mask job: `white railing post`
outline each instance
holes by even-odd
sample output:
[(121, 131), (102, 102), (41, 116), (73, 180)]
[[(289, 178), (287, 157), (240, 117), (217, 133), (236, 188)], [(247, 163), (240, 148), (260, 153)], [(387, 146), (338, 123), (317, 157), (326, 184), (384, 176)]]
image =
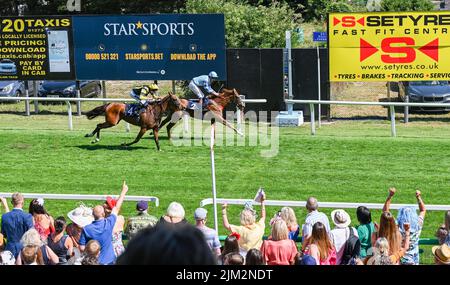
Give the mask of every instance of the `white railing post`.
[(310, 103), (310, 116), (311, 120), (310, 118), (311, 126), (311, 135), (315, 135), (316, 131), (315, 133), (315, 115), (314, 104), (312, 103)]
[(390, 110), (391, 124), (391, 135), (392, 137), (396, 137), (396, 133), (395, 118), (395, 108), (394, 106), (390, 106)]
[(69, 130), (73, 130), (72, 112), (72, 107), (70, 101), (66, 101), (68, 109), (68, 118)]

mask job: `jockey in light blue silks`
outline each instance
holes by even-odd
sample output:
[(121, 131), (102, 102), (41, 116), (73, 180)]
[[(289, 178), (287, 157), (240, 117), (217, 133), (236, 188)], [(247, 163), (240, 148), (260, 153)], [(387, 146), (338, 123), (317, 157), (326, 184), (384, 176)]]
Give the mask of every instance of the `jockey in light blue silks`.
[(196, 96), (200, 99), (199, 101), (199, 105), (202, 106), (203, 104), (203, 99), (205, 96), (203, 90), (205, 90), (207, 94), (212, 94), (216, 96), (220, 95), (215, 91), (212, 89), (211, 84), (218, 79), (218, 75), (215, 71), (211, 71), (208, 75), (202, 75), (194, 78), (190, 81), (189, 85), (189, 89), (196, 94)]

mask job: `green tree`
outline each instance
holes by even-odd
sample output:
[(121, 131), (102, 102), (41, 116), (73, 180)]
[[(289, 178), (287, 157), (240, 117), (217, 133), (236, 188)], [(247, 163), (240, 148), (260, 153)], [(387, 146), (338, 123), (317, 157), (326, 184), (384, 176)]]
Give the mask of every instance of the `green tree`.
[(432, 4), (430, 0), (383, 0), (381, 3), (382, 12), (383, 11), (430, 11), (434, 9), (434, 5)]
[(351, 12), (355, 10), (351, 2), (344, 0), (308, 0), (307, 4), (305, 8), (304, 15), (303, 15), (306, 21), (317, 21), (322, 22), (326, 21), (328, 13), (333, 12)]
[[(295, 29), (299, 23), (300, 15), (296, 15), (293, 10), (288, 5), (276, 2), (271, 3), (268, 7), (260, 5), (258, 6), (253, 6), (244, 1), (234, 0), (187, 0), (185, 12), (190, 13), (222, 13), (225, 15), (226, 41), (227, 47), (267, 48), (281, 47), (285, 47), (285, 31)], [(295, 32), (292, 36), (296, 37)]]

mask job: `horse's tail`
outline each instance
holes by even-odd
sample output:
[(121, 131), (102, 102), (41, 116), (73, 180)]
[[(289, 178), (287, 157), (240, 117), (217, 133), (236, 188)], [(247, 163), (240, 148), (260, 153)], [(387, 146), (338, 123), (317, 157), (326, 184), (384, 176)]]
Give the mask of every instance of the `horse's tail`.
[(103, 105), (95, 108), (90, 111), (87, 112), (86, 115), (89, 120), (91, 120), (96, 117), (100, 115), (101, 115), (105, 114), (107, 106), (109, 105), (109, 103), (104, 105)]

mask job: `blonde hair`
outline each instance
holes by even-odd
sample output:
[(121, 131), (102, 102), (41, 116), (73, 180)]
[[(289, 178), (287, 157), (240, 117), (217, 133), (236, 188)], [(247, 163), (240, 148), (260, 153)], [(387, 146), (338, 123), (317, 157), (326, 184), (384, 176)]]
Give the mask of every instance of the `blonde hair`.
[(12, 199), (11, 202), (13, 206), (16, 206), (21, 203), (23, 204), (24, 200), (24, 198), (22, 194), (17, 192), (12, 195)]
[(40, 236), (38, 232), (35, 228), (32, 228), (25, 232), (20, 241), (23, 247), (34, 246), (39, 247), (43, 245), (44, 243), (41, 241)]
[(278, 219), (273, 223), (272, 228), (272, 233), (271, 231), (272, 240), (275, 241), (283, 240), (288, 239), (289, 235), (289, 231), (285, 221), (281, 219)]
[(253, 211), (248, 209), (243, 209), (240, 215), (240, 221), (241, 225), (245, 226), (247, 225), (251, 225), (255, 223), (256, 219), (255, 215)]
[(35, 262), (37, 262), (38, 256), (38, 250), (39, 248), (35, 246), (27, 246), (22, 249), (21, 254), (22, 263), (25, 265), (29, 265)]
[(392, 263), (391, 258), (390, 260), (389, 253), (390, 249), (389, 242), (386, 238), (382, 237), (378, 238), (375, 244), (376, 249), (374, 253), (372, 264), (375, 265), (391, 265)]
[(167, 209), (167, 216), (174, 218), (184, 218), (185, 216), (185, 211), (183, 207), (180, 203), (176, 202), (171, 202), (173, 203), (170, 203)]
[(97, 257), (101, 249), (101, 247), (98, 241), (96, 240), (90, 240), (86, 245), (86, 250), (85, 248), (86, 254), (87, 255)]
[(288, 207), (284, 207), (281, 209), (281, 213), (280, 215), (282, 219), (286, 222), (287, 227), (294, 227), (298, 225), (294, 210), (292, 208)]

